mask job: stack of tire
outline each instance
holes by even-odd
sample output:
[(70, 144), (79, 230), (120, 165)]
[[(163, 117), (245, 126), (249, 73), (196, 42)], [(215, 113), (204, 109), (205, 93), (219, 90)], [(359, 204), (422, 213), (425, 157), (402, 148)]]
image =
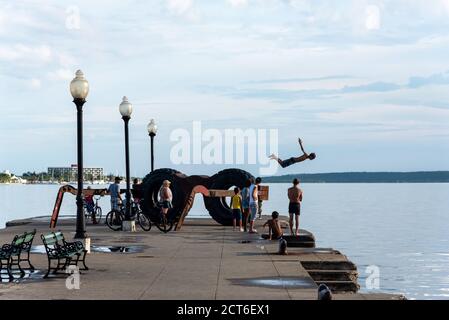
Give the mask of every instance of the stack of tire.
[[(171, 183), (171, 190), (173, 194), (173, 208), (168, 211), (168, 218), (175, 223), (179, 220), (187, 199), (193, 189), (197, 185), (202, 185), (209, 189), (228, 190), (238, 186), (241, 190), (248, 179), (254, 178), (251, 174), (243, 170), (237, 169), (227, 169), (219, 172), (211, 177), (205, 176), (188, 176), (178, 171), (167, 168), (158, 169), (147, 175), (143, 180), (144, 199), (143, 204), (143, 211), (150, 216), (151, 221), (156, 221), (160, 214), (160, 210), (157, 205), (158, 199), (158, 193), (163, 181), (168, 179)], [(212, 218), (221, 225), (232, 225), (232, 212), (228, 203), (230, 199), (215, 197), (204, 197), (205, 206)]]

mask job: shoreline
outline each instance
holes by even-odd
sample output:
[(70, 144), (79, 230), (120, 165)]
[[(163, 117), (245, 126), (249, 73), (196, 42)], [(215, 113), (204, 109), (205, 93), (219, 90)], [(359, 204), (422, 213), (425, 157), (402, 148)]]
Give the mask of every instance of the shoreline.
[[(302, 181), (301, 184), (449, 184), (449, 181), (397, 181), (393, 182), (389, 181), (330, 181), (332, 182), (324, 181)], [(77, 185), (75, 184), (68, 184), (46, 183), (27, 183), (23, 184), (19, 183), (0, 183), (0, 185), (7, 185), (36, 186), (40, 185), (42, 186), (57, 185), (61, 186), (70, 185)], [(291, 180), (286, 180), (284, 181), (265, 181), (261, 184), (291, 184)], [(100, 184), (93, 184), (85, 183), (85, 185), (93, 186), (100, 185), (107, 185), (110, 183)]]

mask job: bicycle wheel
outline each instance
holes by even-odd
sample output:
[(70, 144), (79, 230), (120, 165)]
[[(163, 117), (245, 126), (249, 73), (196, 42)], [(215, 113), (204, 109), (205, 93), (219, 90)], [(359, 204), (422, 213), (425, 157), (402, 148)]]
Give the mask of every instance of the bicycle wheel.
[(114, 231), (118, 231), (122, 229), (122, 224), (123, 218), (122, 213), (116, 210), (111, 210), (106, 216), (106, 223), (110, 229), (111, 229)]
[(151, 222), (148, 217), (147, 217), (143, 214), (142, 213), (138, 213), (137, 219), (140, 226), (144, 231), (150, 231), (152, 226)]
[(173, 223), (172, 221), (168, 221), (166, 216), (163, 213), (161, 219), (160, 223), (156, 223), (156, 227), (162, 232), (167, 233), (173, 228)]
[(102, 211), (101, 207), (96, 207), (95, 211), (96, 219), (97, 223), (100, 223), (102, 216)]
[(83, 213), (85, 217), (86, 221), (90, 218), (90, 214), (86, 207), (84, 205), (83, 207)]

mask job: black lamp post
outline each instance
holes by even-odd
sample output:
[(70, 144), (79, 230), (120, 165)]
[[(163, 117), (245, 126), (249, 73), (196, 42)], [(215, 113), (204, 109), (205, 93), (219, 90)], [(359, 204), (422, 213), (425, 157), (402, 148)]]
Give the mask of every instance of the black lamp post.
[(83, 116), (82, 109), (89, 91), (89, 85), (87, 80), (86, 80), (82, 71), (78, 70), (75, 77), (70, 84), (70, 91), (77, 109), (77, 179), (78, 177), (76, 202), (77, 206), (76, 229), (75, 238), (82, 239), (87, 238), (85, 227), (85, 219), (83, 209), (83, 122), (82, 124)]
[(132, 104), (129, 102), (127, 97), (125, 96), (122, 101), (119, 107), (120, 112), (124, 121), (125, 135), (125, 150), (126, 172), (126, 199), (125, 218), (127, 221), (131, 220), (131, 200), (130, 179), (130, 172), (129, 149), (129, 131), (128, 129), (129, 125), (129, 121), (131, 117), (132, 111)]
[(147, 127), (151, 142), (151, 172), (155, 171), (154, 170), (154, 137), (156, 136), (157, 130), (157, 126), (154, 120), (155, 119), (151, 119), (150, 122)]

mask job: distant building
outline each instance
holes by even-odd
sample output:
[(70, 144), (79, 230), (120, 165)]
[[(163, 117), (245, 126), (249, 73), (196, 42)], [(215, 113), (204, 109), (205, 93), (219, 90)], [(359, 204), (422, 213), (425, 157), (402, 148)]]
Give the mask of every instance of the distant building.
[[(59, 179), (67, 181), (73, 181), (77, 179), (78, 169), (77, 164), (73, 164), (69, 167), (48, 167), (48, 175), (54, 179)], [(83, 170), (83, 180), (102, 180), (104, 176), (103, 172), (103, 168), (97, 167), (84, 167)]]

